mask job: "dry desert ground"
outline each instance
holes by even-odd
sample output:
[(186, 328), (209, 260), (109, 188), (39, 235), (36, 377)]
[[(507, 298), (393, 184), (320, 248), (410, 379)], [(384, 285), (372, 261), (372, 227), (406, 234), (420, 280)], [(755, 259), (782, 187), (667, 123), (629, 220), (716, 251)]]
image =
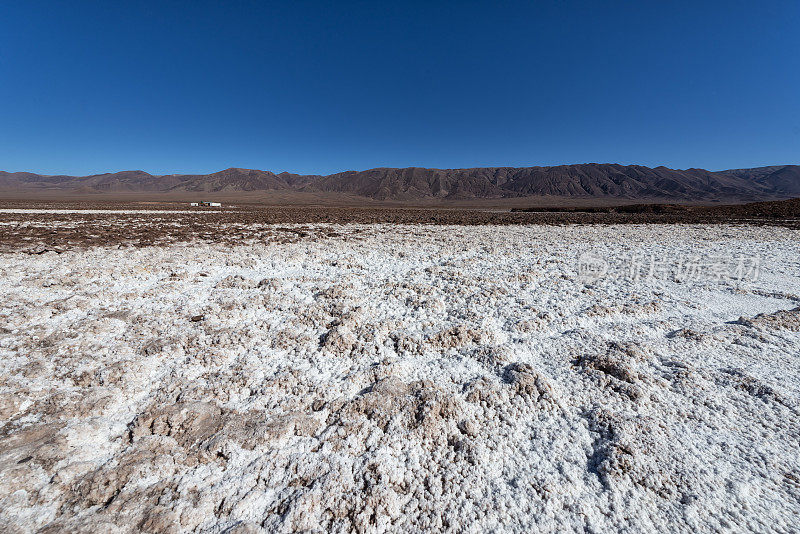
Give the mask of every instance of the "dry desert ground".
[(241, 237), (223, 242), (193, 231), (176, 240), (134, 246), (102, 237), (105, 225), (86, 232), (84, 246), (54, 246), (36, 228), (61, 232), (69, 219), (38, 225), (31, 219), (4, 220), (3, 232), (16, 238), (0, 256), (0, 521), (3, 532), (424, 532), (797, 531), (800, 525), (800, 231), (784, 227), (741, 225), (511, 225), (325, 224), (231, 226), (228, 231)]

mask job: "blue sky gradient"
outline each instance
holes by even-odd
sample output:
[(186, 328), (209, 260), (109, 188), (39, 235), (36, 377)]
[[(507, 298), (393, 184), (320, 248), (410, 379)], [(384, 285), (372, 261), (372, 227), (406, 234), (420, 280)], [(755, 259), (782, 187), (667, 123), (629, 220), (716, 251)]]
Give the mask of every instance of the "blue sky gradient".
[(320, 174), (382, 166), (458, 167), (551, 165), (564, 163), (609, 162), (719, 169), (800, 162), (800, 1), (779, 2), (408, 2), (392, 4), (379, 2), (65, 2), (10, 1), (0, 4), (0, 170), (77, 174), (136, 169), (155, 173), (207, 173), (232, 166)]

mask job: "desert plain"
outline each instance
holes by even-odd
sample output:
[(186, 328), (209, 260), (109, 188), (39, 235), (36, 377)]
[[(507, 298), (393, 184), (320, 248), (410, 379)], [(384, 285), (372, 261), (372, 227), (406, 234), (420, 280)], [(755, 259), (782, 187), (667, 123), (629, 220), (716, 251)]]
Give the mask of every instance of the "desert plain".
[(180, 206), (13, 206), (0, 209), (0, 523), (4, 532), (180, 532), (227, 533), (318, 531), (395, 532), (448, 531), (503, 532), (732, 531), (792, 532), (800, 526), (800, 236), (796, 219), (674, 222), (589, 213), (568, 218), (550, 213), (399, 211), (393, 215), (305, 208), (290, 214), (275, 208), (258, 216), (247, 210), (192, 211)]

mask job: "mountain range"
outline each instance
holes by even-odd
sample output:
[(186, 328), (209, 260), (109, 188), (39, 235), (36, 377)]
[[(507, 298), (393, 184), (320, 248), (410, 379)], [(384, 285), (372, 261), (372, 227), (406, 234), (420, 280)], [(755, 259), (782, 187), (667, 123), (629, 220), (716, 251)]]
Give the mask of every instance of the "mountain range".
[(631, 201), (651, 200), (682, 202), (775, 200), (800, 196), (800, 165), (785, 165), (718, 171), (695, 169), (677, 170), (664, 167), (590, 163), (544, 167), (496, 167), (457, 169), (399, 168), (379, 168), (362, 171), (350, 171), (327, 175), (304, 175), (235, 168), (204, 175), (152, 175), (143, 171), (127, 171), (86, 176), (45, 175), (23, 172), (0, 172), (0, 197), (56, 198), (62, 196), (88, 196), (93, 197), (136, 195), (141, 198), (206, 198), (215, 196), (267, 199), (272, 195), (276, 198), (287, 198), (287, 193), (312, 195), (316, 200), (327, 196), (385, 202), (414, 203), (543, 197), (568, 200), (589, 199)]

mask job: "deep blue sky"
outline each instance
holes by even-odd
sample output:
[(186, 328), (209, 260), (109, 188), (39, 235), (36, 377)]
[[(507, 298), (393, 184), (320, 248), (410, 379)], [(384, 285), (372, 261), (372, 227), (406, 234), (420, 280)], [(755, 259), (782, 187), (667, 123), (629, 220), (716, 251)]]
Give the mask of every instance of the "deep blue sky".
[(154, 2), (8, 1), (0, 2), (0, 170), (79, 174), (134, 169), (156, 173), (211, 172), (232, 166), (307, 173), (325, 173), (382, 166), (456, 167), (611, 162), (717, 169), (800, 162), (800, 2), (743, 1), (705, 2), (395, 2)]

